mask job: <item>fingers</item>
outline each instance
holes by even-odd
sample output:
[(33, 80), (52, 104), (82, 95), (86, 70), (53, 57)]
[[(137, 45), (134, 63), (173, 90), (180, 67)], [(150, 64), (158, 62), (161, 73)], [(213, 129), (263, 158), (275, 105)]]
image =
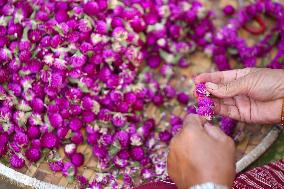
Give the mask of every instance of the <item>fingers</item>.
[(198, 75), (194, 80), (196, 84), (201, 83), (210, 82), (219, 84), (223, 83), (227, 83), (240, 78), (247, 75), (252, 72), (254, 72), (258, 69), (249, 68), (245, 68), (247, 69), (240, 69), (225, 71), (210, 73), (206, 73)]
[(250, 86), (249, 87), (250, 78), (244, 77), (241, 78), (237, 80), (234, 80), (228, 83), (217, 84), (209, 82), (206, 83), (206, 87), (209, 92), (213, 95), (220, 98), (224, 98), (233, 97), (233, 96), (246, 94), (249, 92)]
[(214, 106), (215, 104), (214, 110), (216, 114), (224, 116), (237, 120), (241, 120), (241, 117), (240, 112), (237, 106), (236, 105), (235, 99), (231, 98), (227, 98), (229, 99), (214, 99)]
[(204, 128), (204, 129), (208, 135), (216, 140), (221, 141), (223, 141), (227, 139), (227, 137), (225, 133), (218, 127), (216, 127), (212, 125), (209, 123), (205, 123)]
[(191, 130), (195, 130), (198, 129), (198, 130), (202, 129), (204, 124), (207, 121), (204, 118), (195, 114), (191, 114), (187, 116), (186, 117), (183, 124), (183, 128), (186, 129), (186, 128)]

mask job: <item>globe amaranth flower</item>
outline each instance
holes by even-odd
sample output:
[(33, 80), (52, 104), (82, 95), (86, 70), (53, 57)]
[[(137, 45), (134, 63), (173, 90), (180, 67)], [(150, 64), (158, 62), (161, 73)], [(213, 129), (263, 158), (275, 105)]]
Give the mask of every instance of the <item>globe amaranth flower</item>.
[(41, 138), (41, 146), (45, 148), (51, 149), (57, 146), (59, 141), (58, 140), (58, 139), (55, 134), (51, 133), (44, 133)]
[(182, 92), (178, 94), (177, 93), (177, 98), (178, 102), (185, 105), (188, 104), (189, 100), (189, 97), (186, 93)]
[(196, 87), (195, 91), (198, 96), (209, 96), (210, 94), (207, 90), (205, 84), (203, 83), (199, 83), (201, 84), (197, 84)]
[(237, 124), (238, 123), (234, 120), (230, 118), (226, 117), (222, 117), (220, 122), (220, 126), (221, 130), (223, 130), (225, 134), (229, 135), (227, 136), (232, 136), (234, 130)]
[(64, 166), (63, 162), (59, 160), (60, 161), (53, 161), (48, 163), (51, 170), (55, 172), (61, 172)]
[(165, 130), (165, 131), (159, 133), (159, 139), (164, 142), (169, 142), (172, 136), (169, 131)]
[(118, 140), (122, 148), (126, 148), (128, 146), (129, 142), (129, 134), (125, 131), (119, 131), (115, 134), (114, 139), (117, 140)]
[(76, 145), (73, 143), (71, 143), (64, 146), (64, 151), (67, 156), (70, 156), (76, 152)]
[(62, 127), (63, 121), (63, 120), (62, 116), (58, 113), (52, 113), (48, 115), (49, 121), (52, 127), (53, 126), (54, 128), (58, 128)]
[(71, 138), (71, 142), (75, 143), (77, 145), (81, 144), (82, 142), (83, 144), (84, 138), (81, 132), (79, 131), (75, 131), (77, 132), (73, 132), (73, 136)]
[(41, 150), (39, 148), (35, 148), (33, 147), (28, 149), (27, 149), (25, 153), (26, 158), (31, 161), (33, 162), (37, 162), (41, 157)]
[(113, 159), (113, 162), (115, 165), (116, 166), (119, 168), (125, 168), (127, 166), (128, 162), (126, 159), (122, 159), (117, 156), (116, 155)]
[(144, 150), (142, 147), (135, 147), (130, 150), (131, 158), (136, 161), (139, 161), (143, 159), (145, 155)]
[(77, 168), (70, 162), (65, 162), (64, 164), (63, 162), (63, 167), (62, 172), (64, 176), (69, 177), (75, 176), (77, 173)]
[(84, 161), (84, 155), (81, 153), (73, 153), (70, 158), (71, 158), (71, 161), (74, 166), (79, 167), (82, 165), (83, 165)]
[(31, 125), (33, 126), (28, 127), (27, 132), (27, 136), (31, 139), (35, 139), (39, 137), (40, 135), (40, 128), (39, 130), (38, 126), (37, 126)]
[(81, 129), (83, 125), (81, 120), (77, 118), (74, 118), (70, 120), (69, 124), (69, 128), (74, 131), (77, 131)]
[(25, 160), (23, 158), (16, 154), (13, 154), (10, 158), (9, 162), (10, 164), (13, 168), (20, 169), (24, 167), (25, 165)]
[(115, 113), (112, 118), (112, 121), (113, 125), (117, 127), (121, 127), (125, 124), (126, 120), (125, 116), (123, 114), (119, 113)]
[(93, 147), (93, 154), (97, 157), (101, 159), (106, 157), (108, 153), (106, 149), (104, 148), (106, 147), (102, 147), (95, 144)]
[(17, 132), (17, 134), (16, 132), (13, 138), (13, 141), (17, 143), (19, 145), (27, 145), (28, 143), (28, 137), (25, 133), (21, 132)]

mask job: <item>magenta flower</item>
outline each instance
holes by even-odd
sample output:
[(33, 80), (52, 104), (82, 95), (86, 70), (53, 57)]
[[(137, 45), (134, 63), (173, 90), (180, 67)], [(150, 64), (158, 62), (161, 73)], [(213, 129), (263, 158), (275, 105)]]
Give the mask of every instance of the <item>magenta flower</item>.
[(46, 148), (51, 149), (57, 146), (58, 144), (58, 140), (56, 136), (52, 133), (45, 133), (41, 138), (41, 143), (42, 147)]
[(195, 90), (197, 95), (200, 96), (209, 96), (209, 92), (208, 92), (204, 83), (199, 83), (201, 84), (196, 85), (196, 90)]
[(26, 158), (31, 161), (33, 162), (37, 162), (41, 157), (41, 152), (39, 148), (29, 148), (25, 153)]
[(9, 163), (10, 161), (10, 164), (13, 168), (20, 169), (24, 167), (25, 165), (25, 160), (21, 157), (15, 154), (14, 153), (11, 157)]
[(103, 147), (97, 146), (99, 145), (94, 145), (93, 148), (93, 154), (97, 157), (101, 159), (106, 157), (108, 153), (106, 149)]
[(112, 120), (113, 125), (117, 127), (121, 127), (125, 124), (126, 118), (122, 115), (124, 114), (118, 113), (117, 113), (113, 115)]
[(59, 128), (62, 127), (63, 121), (63, 120), (62, 116), (58, 113), (51, 113), (53, 114), (49, 114), (48, 116), (50, 124), (55, 128)]
[(169, 133), (166, 129), (165, 131), (159, 133), (159, 137), (161, 141), (165, 142), (169, 142), (172, 136), (171, 137), (170, 131)]
[(82, 165), (83, 165), (84, 161), (84, 155), (81, 153), (73, 153), (71, 156), (71, 161), (74, 166), (79, 167)]
[(65, 162), (63, 165), (63, 167), (62, 172), (64, 176), (69, 177), (75, 176), (77, 173), (77, 168), (70, 162)]
[(69, 128), (74, 131), (77, 131), (81, 129), (83, 125), (80, 119), (76, 118), (74, 118), (70, 121), (69, 126)]
[(187, 105), (189, 101), (189, 97), (186, 93), (182, 92), (178, 94), (177, 97), (178, 102), (182, 104)]
[(55, 161), (53, 162), (49, 162), (49, 166), (52, 171), (57, 172), (61, 172), (63, 168), (64, 165), (62, 161)]
[(136, 147), (132, 148), (130, 152), (131, 156), (132, 159), (136, 161), (139, 161), (143, 159), (145, 155), (144, 152), (144, 151), (142, 147)]

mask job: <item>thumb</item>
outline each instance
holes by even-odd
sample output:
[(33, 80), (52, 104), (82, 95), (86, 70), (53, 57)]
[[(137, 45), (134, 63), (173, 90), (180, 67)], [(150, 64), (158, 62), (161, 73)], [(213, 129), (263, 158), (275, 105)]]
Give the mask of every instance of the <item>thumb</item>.
[(224, 141), (227, 137), (225, 133), (218, 127), (216, 127), (212, 125), (209, 123), (205, 123), (204, 126), (204, 128), (207, 134), (216, 140), (220, 141)]
[(233, 96), (246, 94), (248, 91), (248, 78), (247, 78), (244, 77), (237, 80), (234, 80), (230, 82), (224, 84), (220, 84), (218, 85), (214, 83), (208, 82), (206, 84), (206, 89), (213, 95), (220, 98), (226, 98), (233, 97)]
[(203, 126), (204, 122), (205, 124), (205, 119), (202, 117), (195, 114), (189, 114), (191, 115), (187, 115), (185, 119), (184, 118), (183, 127), (191, 130), (197, 129), (195, 130), (202, 130)]

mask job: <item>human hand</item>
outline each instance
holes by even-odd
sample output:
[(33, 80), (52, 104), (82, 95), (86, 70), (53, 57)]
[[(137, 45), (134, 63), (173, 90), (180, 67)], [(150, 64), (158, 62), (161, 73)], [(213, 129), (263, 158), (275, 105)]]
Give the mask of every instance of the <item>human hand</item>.
[(244, 69), (240, 69), (227, 71), (200, 74), (195, 79), (196, 84), (205, 82), (207, 90), (214, 96), (216, 97), (215, 102), (215, 113), (232, 118), (233, 119), (249, 123), (272, 124), (281, 122), (282, 99), (284, 96), (284, 71), (279, 69), (257, 68), (248, 68)]
[(233, 140), (222, 132), (219, 128), (206, 123), (204, 119), (196, 115), (188, 115), (185, 120), (182, 131), (175, 136), (171, 141), (169, 148), (169, 152), (167, 164), (169, 176), (175, 182), (179, 189), (187, 189), (192, 186), (199, 184), (210, 182), (226, 186), (231, 187), (235, 176), (235, 146)]

